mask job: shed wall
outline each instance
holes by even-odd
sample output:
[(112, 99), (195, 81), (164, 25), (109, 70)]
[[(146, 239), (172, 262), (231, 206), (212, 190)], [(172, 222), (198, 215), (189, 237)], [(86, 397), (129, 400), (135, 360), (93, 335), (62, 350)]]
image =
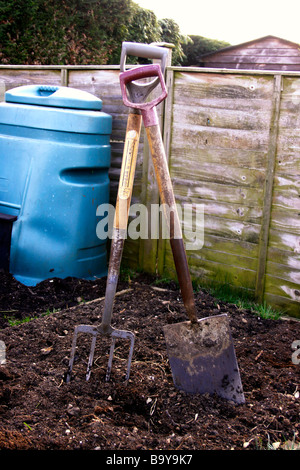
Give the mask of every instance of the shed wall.
[(203, 57), (203, 66), (206, 67), (234, 69), (261, 70), (300, 71), (300, 54), (299, 45), (274, 37), (267, 37), (236, 46), (229, 47)]

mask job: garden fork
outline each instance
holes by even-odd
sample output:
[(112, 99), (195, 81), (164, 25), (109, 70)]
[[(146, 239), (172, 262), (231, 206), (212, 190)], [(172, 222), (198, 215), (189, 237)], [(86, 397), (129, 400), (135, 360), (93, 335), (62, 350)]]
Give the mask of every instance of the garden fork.
[[(96, 341), (98, 335), (110, 336), (112, 338), (106, 375), (106, 382), (110, 379), (115, 343), (117, 339), (126, 339), (130, 341), (130, 345), (125, 382), (129, 379), (135, 336), (133, 332), (113, 328), (111, 324), (112, 311), (115, 297), (128, 221), (138, 149), (142, 120), (141, 110), (130, 109), (128, 116), (126, 135), (121, 168), (113, 227), (112, 239), (104, 306), (101, 324), (97, 326), (87, 325), (79, 325), (75, 327), (69, 364), (65, 382), (70, 382), (73, 367), (77, 343), (78, 333), (85, 333), (93, 335), (86, 373), (86, 380), (89, 380), (93, 363)], [(148, 45), (132, 43), (123, 43), (120, 68), (122, 73), (130, 73), (125, 71), (126, 59), (127, 54), (143, 57), (161, 59), (161, 69), (164, 70), (168, 51), (159, 47)], [(155, 87), (160, 83), (156, 77), (148, 83), (130, 83), (128, 90), (134, 102), (143, 102)]]

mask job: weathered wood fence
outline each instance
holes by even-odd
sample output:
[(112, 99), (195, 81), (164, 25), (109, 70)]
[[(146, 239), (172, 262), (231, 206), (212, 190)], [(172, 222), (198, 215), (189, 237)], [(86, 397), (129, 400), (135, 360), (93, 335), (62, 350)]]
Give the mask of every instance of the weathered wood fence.
[[(203, 284), (211, 282), (228, 283), (252, 294), (262, 302), (266, 302), (292, 315), (300, 317), (300, 73), (284, 72), (264, 72), (168, 67), (166, 77), (168, 97), (161, 109), (163, 136), (176, 198), (180, 205), (190, 204), (204, 208), (204, 242), (202, 247), (187, 252), (193, 278)], [(120, 169), (128, 110), (123, 105), (120, 92), (118, 66), (2, 66), (0, 68), (0, 93), (16, 86), (32, 83), (64, 85), (89, 91), (103, 100), (103, 110), (113, 116), (111, 179), (111, 200), (114, 204)], [(127, 238), (123, 261), (130, 267), (175, 276), (174, 266), (168, 241), (158, 238), (132, 240)], [(143, 136), (140, 145), (132, 203), (141, 203), (150, 210), (152, 204), (159, 204), (159, 196), (146, 140)], [(152, 224), (160, 226), (160, 214), (152, 214)], [(195, 231), (192, 225), (184, 229)]]

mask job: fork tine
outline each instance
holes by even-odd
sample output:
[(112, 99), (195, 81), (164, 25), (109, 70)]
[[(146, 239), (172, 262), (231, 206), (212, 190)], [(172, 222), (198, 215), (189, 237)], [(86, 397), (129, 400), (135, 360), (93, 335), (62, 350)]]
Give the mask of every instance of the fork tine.
[[(96, 342), (98, 334), (102, 334), (100, 333), (97, 327), (89, 325), (77, 325), (75, 328), (73, 338), (71, 353), (68, 369), (66, 376), (66, 380), (67, 384), (70, 381), (72, 372), (75, 355), (77, 344), (77, 339), (78, 333), (85, 333), (92, 334), (93, 338), (92, 339), (87, 368), (86, 373), (86, 382), (90, 379), (91, 372), (93, 364)], [(132, 332), (124, 330), (113, 330), (110, 335), (112, 338), (112, 342), (110, 348), (107, 371), (105, 380), (109, 382), (111, 373), (113, 357), (115, 346), (116, 340), (117, 338), (130, 340), (130, 345), (125, 382), (127, 382), (129, 378), (132, 358), (133, 354), (135, 336)]]
[(108, 364), (106, 375), (106, 376), (105, 380), (108, 381), (110, 380), (110, 377), (112, 365), (113, 355), (115, 346), (116, 338), (113, 337), (112, 342), (110, 348), (110, 350)]
[(131, 364), (133, 353), (134, 346), (135, 336), (132, 332), (129, 337), (130, 341), (130, 347), (127, 366), (127, 371), (125, 381), (128, 382), (130, 374)]
[(69, 363), (68, 370), (66, 376), (66, 383), (69, 383), (71, 378), (71, 374), (72, 372), (75, 355), (77, 340), (78, 327), (75, 327), (73, 337), (71, 353)]
[(74, 329), (74, 330), (71, 353), (70, 358), (68, 369), (66, 376), (66, 383), (70, 382), (71, 378), (71, 375), (73, 367), (76, 350), (78, 333), (88, 333), (93, 335), (91, 352), (90, 353), (90, 357), (88, 365), (88, 369), (86, 377), (88, 376), (88, 372), (91, 367), (93, 359), (94, 352), (97, 333), (97, 328), (93, 326), (89, 325), (77, 325)]
[(87, 371), (86, 376), (86, 381), (88, 381), (90, 377), (92, 368), (94, 355), (96, 342), (97, 336), (98, 335), (94, 334), (92, 339), (90, 353), (88, 361)]
[(134, 347), (135, 336), (132, 332), (125, 330), (114, 330), (112, 333), (112, 342), (110, 350), (109, 360), (108, 365), (106, 377), (106, 381), (108, 381), (109, 380), (111, 371), (113, 355), (115, 346), (115, 342), (117, 338), (124, 339), (126, 339), (130, 341), (130, 345), (128, 358), (127, 363), (127, 369), (125, 378), (125, 382), (128, 382), (130, 374), (131, 365)]

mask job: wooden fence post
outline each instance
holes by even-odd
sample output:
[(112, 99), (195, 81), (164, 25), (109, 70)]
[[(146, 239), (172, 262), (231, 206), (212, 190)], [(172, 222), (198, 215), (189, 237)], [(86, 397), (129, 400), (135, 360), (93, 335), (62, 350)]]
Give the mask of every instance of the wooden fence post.
[(267, 256), (268, 249), (269, 231), (271, 216), (273, 187), (277, 145), (277, 141), (279, 124), (280, 104), (282, 84), (282, 75), (277, 73), (274, 77), (274, 83), (273, 102), (270, 126), (269, 140), (267, 156), (267, 163), (264, 193), (262, 224), (261, 229), (259, 243), (258, 264), (256, 282), (255, 295), (258, 302), (262, 303), (264, 297), (265, 275)]
[(68, 69), (63, 67), (61, 69), (61, 86), (68, 86)]

